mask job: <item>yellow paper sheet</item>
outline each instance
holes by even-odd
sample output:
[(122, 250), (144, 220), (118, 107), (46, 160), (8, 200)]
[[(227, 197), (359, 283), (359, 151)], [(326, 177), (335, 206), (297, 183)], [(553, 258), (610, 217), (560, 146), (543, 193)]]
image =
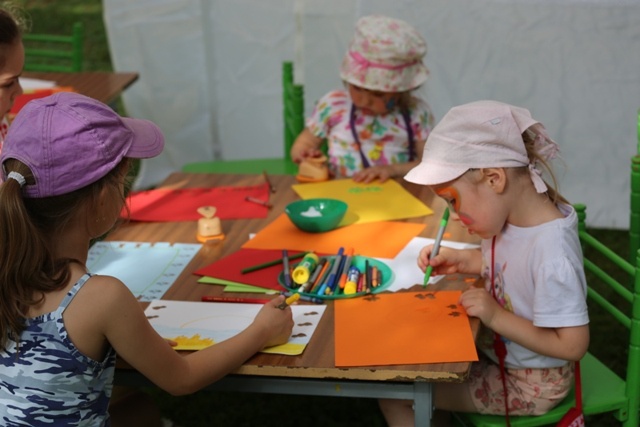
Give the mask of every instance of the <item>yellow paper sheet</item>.
[(436, 292), (405, 292), (373, 295), (368, 297), (339, 300), (335, 300), (335, 366), (364, 366), (477, 361), (478, 358), (468, 317), (465, 311), (458, 303), (461, 291), (440, 291)]
[(302, 199), (319, 198), (331, 198), (341, 200), (347, 203), (348, 211), (340, 225), (369, 223), (369, 222), (394, 220), (418, 217), (433, 214), (432, 210), (392, 179), (382, 183), (376, 181), (369, 184), (356, 183), (351, 179), (339, 179), (319, 183), (299, 184), (291, 186)]
[(393, 258), (415, 237), (425, 228), (424, 224), (396, 222), (391, 221), (352, 225), (321, 233), (309, 233), (299, 230), (284, 213), (277, 218), (264, 228), (242, 246), (243, 248), (264, 249), (281, 249), (307, 251), (330, 254), (337, 253), (340, 247), (352, 247), (357, 255), (382, 258)]
[[(239, 333), (250, 325), (261, 308), (263, 304), (237, 303), (217, 303), (185, 301), (153, 300), (144, 311), (151, 325), (163, 338), (172, 340), (178, 343), (174, 350), (199, 350), (223, 341)], [(293, 355), (301, 354), (310, 340), (327, 306), (321, 305), (291, 305), (294, 322), (293, 330), (287, 343), (261, 350), (266, 353)]]

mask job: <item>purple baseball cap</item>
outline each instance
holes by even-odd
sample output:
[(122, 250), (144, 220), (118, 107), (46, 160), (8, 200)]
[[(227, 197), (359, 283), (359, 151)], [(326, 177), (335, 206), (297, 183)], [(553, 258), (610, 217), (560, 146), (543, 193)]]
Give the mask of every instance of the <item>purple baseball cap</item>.
[[(80, 94), (69, 92), (60, 92), (50, 96), (30, 101), (22, 108), (9, 128), (0, 157), (0, 165), (8, 159), (16, 159), (28, 166), (35, 177), (35, 185), (25, 185), (22, 190), (25, 197), (40, 198), (66, 194), (95, 182), (109, 173), (124, 158), (150, 158), (159, 154), (164, 146), (164, 137), (157, 125), (147, 120), (121, 117), (105, 104)], [(3, 178), (7, 180), (7, 172), (2, 167)]]

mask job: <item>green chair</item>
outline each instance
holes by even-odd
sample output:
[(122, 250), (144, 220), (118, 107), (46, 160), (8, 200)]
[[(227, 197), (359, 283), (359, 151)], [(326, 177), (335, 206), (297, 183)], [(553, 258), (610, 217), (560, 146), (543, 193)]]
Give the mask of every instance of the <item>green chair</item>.
[(639, 154), (632, 158), (631, 186), (630, 215), (630, 223), (629, 227), (630, 231), (630, 253), (630, 262), (634, 262), (633, 258), (640, 248), (640, 110), (638, 110), (637, 133), (637, 138), (638, 144), (636, 153)]
[[(587, 232), (585, 222), (586, 214), (584, 205), (575, 205), (579, 220), (579, 237), (583, 246), (585, 270), (593, 275), (594, 280), (588, 283), (588, 298), (616, 321), (629, 330), (627, 363), (625, 376), (621, 377), (589, 351), (581, 361), (583, 409), (586, 416), (595, 414), (610, 413), (625, 427), (635, 427), (639, 426), (640, 390), (640, 254), (635, 253), (636, 258), (633, 264), (615, 253)], [(526, 427), (541, 426), (557, 423), (568, 410), (576, 404), (573, 389), (559, 406), (543, 416), (510, 416), (510, 422), (513, 427)], [(463, 426), (497, 427), (506, 425), (504, 416), (491, 416), (475, 414), (455, 413), (456, 424)], [(610, 261), (606, 267), (597, 265), (590, 260), (590, 256), (596, 253)], [(625, 280), (617, 280), (611, 275), (625, 276)], [(610, 266), (620, 269), (614, 273), (608, 271)], [(638, 161), (634, 158), (634, 172)], [(633, 284), (630, 288), (628, 276)]]
[(77, 22), (73, 25), (71, 35), (60, 35), (31, 33), (23, 35), (23, 42), (25, 49), (25, 60), (24, 71), (30, 71), (53, 72), (78, 72), (83, 70), (83, 47), (84, 31), (82, 22)]
[(302, 86), (293, 83), (293, 63), (284, 61), (282, 71), (284, 135), (284, 152), (282, 158), (269, 158), (238, 160), (223, 160), (189, 163), (182, 167), (182, 172), (199, 173), (225, 173), (250, 174), (265, 171), (269, 174), (297, 175), (298, 167), (290, 158), (290, 149), (297, 136), (304, 128), (304, 94)]

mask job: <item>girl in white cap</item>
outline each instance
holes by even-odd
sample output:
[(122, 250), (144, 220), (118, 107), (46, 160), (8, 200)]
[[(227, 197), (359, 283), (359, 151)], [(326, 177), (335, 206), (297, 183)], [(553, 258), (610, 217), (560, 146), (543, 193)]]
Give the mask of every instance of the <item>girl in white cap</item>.
[[(577, 230), (577, 216), (571, 205), (542, 179), (539, 166), (543, 166), (553, 178), (547, 162), (557, 155), (558, 147), (547, 135), (543, 126), (525, 109), (494, 101), (480, 101), (452, 108), (434, 129), (427, 141), (421, 164), (404, 176), (408, 181), (428, 186), (449, 204), (452, 218), (483, 239), (480, 249), (458, 250), (443, 248), (431, 259), (432, 245), (426, 247), (419, 253), (418, 264), (423, 270), (431, 264), (434, 274), (468, 273), (481, 275), (485, 282), (484, 288), (470, 288), (462, 294), (460, 302), (470, 316), (478, 317), (488, 333), (477, 340), (481, 360), (473, 365), (466, 383), (438, 383), (435, 387), (435, 407), (448, 411), (514, 415), (537, 415), (545, 413), (562, 401), (573, 384), (573, 361), (579, 361), (588, 349), (589, 337), (586, 289), (581, 250)], [(384, 400), (379, 403), (390, 425), (413, 425), (413, 413), (410, 401)]]
[(355, 34), (343, 59), (340, 75), (347, 89), (329, 92), (318, 101), (312, 114), (306, 121), (306, 127), (293, 144), (290, 154), (295, 163), (299, 163), (306, 158), (321, 156), (321, 145), (325, 139), (327, 143), (330, 174), (335, 177), (351, 177), (358, 182), (369, 182), (375, 179), (385, 180), (389, 178), (402, 176), (419, 163), (424, 143), (434, 122), (430, 107), (411, 92), (426, 81), (429, 73), (422, 60), (426, 53), (426, 43), (417, 31), (404, 21), (378, 15), (362, 17), (357, 21)]

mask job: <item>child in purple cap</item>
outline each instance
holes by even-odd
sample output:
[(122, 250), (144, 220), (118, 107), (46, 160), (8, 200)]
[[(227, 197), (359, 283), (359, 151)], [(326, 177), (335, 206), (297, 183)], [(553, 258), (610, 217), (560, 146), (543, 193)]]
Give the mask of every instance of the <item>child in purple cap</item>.
[(384, 181), (390, 178), (404, 176), (411, 168), (419, 163), (424, 143), (434, 122), (430, 107), (411, 92), (425, 82), (429, 73), (422, 60), (426, 53), (426, 42), (414, 28), (404, 21), (379, 15), (372, 15), (358, 19), (356, 30), (342, 63), (340, 74), (347, 89), (329, 92), (318, 101), (312, 114), (306, 121), (306, 127), (294, 142), (290, 153), (294, 162), (301, 163), (305, 158), (322, 156), (320, 150), (323, 140), (327, 141), (330, 174), (334, 177), (351, 177), (358, 182)]
[(20, 20), (20, 15), (17, 9), (13, 10), (6, 4), (0, 7), (0, 153), (1, 151), (3, 142), (7, 134), (9, 125), (8, 115), (16, 98), (23, 93), (19, 80), (24, 64), (24, 50), (22, 42), (22, 24)]
[(110, 426), (108, 407), (112, 391), (116, 354), (160, 387), (175, 395), (191, 393), (221, 378), (263, 347), (287, 342), (293, 326), (291, 310), (278, 308), (285, 296), (279, 296), (263, 307), (251, 325), (234, 337), (201, 351), (183, 357), (151, 328), (138, 301), (124, 284), (114, 277), (90, 274), (85, 265), (91, 240), (103, 235), (113, 227), (124, 205), (125, 182), (131, 159), (154, 157), (163, 150), (164, 139), (159, 128), (150, 121), (120, 117), (104, 104), (79, 94), (64, 92), (30, 102), (19, 112), (9, 130), (0, 160), (5, 181), (0, 187), (0, 317), (0, 425)]
[[(432, 244), (419, 253), (418, 264), (422, 270), (431, 264), (434, 274), (468, 273), (481, 275), (485, 281), (485, 288), (471, 288), (462, 293), (460, 302), (470, 316), (478, 317), (488, 333), (477, 340), (481, 361), (472, 364), (469, 380), (464, 383), (436, 383), (434, 395), (434, 407), (447, 411), (515, 415), (542, 415), (562, 401), (573, 385), (573, 361), (579, 361), (586, 352), (589, 342), (588, 315), (582, 253), (577, 231), (577, 215), (571, 205), (542, 179), (541, 166), (555, 182), (548, 162), (557, 155), (558, 147), (548, 136), (542, 124), (532, 118), (528, 110), (495, 101), (480, 101), (452, 108), (428, 137), (421, 163), (404, 177), (408, 181), (428, 186), (449, 204), (452, 219), (460, 222), (469, 232), (483, 238), (480, 249), (458, 250), (443, 247), (431, 260)], [(413, 425), (411, 402), (381, 399), (380, 404), (389, 425)], [(507, 369), (500, 369), (501, 360)]]

